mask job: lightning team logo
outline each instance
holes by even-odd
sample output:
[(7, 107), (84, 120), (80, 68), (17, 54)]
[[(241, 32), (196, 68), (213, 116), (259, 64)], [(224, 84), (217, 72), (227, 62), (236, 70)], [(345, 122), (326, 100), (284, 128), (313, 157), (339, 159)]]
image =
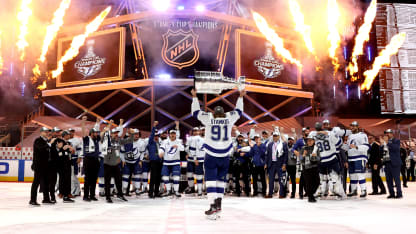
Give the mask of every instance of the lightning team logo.
[(272, 46), (270, 43), (266, 42), (266, 52), (264, 56), (254, 61), (254, 66), (257, 67), (258, 72), (260, 72), (265, 78), (266, 79), (271, 79), (275, 78), (281, 74), (281, 72), (284, 68), (283, 64), (279, 63), (273, 55), (273, 51)]
[(94, 45), (95, 41), (94, 40), (90, 40), (86, 42), (87, 46), (87, 52), (85, 56), (80, 60), (76, 62), (74, 66), (77, 71), (82, 75), (83, 75), (84, 79), (90, 76), (92, 76), (98, 73), (102, 68), (102, 67), (106, 62), (106, 58), (104, 58), (97, 56), (94, 52)]

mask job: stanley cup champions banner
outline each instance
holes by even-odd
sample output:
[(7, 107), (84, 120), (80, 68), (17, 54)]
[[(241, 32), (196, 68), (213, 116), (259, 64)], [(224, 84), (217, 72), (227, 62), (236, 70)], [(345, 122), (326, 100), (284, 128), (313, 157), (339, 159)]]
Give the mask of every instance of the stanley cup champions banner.
[[(57, 87), (73, 85), (86, 84), (106, 81), (121, 80), (123, 76), (124, 66), (125, 32), (125, 28), (122, 27), (114, 29), (101, 31), (93, 34), (85, 40), (85, 44), (81, 47), (78, 55), (73, 59), (65, 64), (63, 73), (57, 78)], [(60, 39), (58, 43), (58, 62), (60, 58), (71, 45), (72, 37)]]
[[(262, 34), (254, 32), (237, 29), (235, 33), (236, 41), (236, 64), (235, 62), (236, 70), (236, 77), (245, 76), (247, 82), (255, 84), (301, 89), (302, 88), (301, 79), (301, 73), (298, 69), (297, 66), (292, 64), (283, 62), (274, 50), (272, 44), (269, 43)], [(292, 53), (296, 53), (296, 49), (295, 45), (289, 42), (284, 44)]]

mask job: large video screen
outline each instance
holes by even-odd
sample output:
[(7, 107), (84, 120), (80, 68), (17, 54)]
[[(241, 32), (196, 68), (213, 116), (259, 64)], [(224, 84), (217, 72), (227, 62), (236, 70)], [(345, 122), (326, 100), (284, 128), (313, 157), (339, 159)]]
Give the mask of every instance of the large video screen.
[[(86, 39), (85, 45), (80, 48), (80, 53), (72, 60), (64, 64), (64, 70), (57, 80), (57, 87), (73, 85), (87, 84), (105, 81), (121, 80), (123, 76), (124, 65), (125, 29), (121, 27), (119, 28), (96, 32)], [(61, 38), (58, 43), (58, 60), (71, 45), (72, 37)]]
[(394, 35), (401, 32), (406, 32), (407, 36), (405, 42), (399, 51), (397, 55), (391, 57), (391, 65), (383, 69), (379, 74), (381, 110), (382, 114), (416, 114), (416, 4), (380, 3), (378, 6), (376, 20), (376, 30), (378, 51), (384, 49)]

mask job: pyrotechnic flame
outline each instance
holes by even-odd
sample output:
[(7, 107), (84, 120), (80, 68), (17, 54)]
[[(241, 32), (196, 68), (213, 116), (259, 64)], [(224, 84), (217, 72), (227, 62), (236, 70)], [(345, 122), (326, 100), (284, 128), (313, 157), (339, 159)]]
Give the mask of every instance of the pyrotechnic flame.
[(53, 20), (49, 26), (47, 26), (45, 39), (44, 40), (41, 54), (39, 58), (39, 61), (44, 62), (46, 58), (45, 57), (48, 51), (48, 49), (54, 39), (57, 35), (58, 32), (60, 28), (63, 24), (64, 23), (63, 19), (65, 15), (66, 11), (69, 7), (71, 0), (62, 0), (58, 9), (55, 11)]
[(1, 51), (2, 47), (1, 49), (2, 45), (1, 36), (2, 36), (2, 32), (0, 29), (0, 75), (2, 75), (3, 65), (3, 60)]
[(368, 70), (364, 72), (365, 80), (361, 87), (362, 90), (369, 90), (374, 80), (382, 66), (388, 66), (390, 63), (390, 56), (391, 56), (397, 53), (399, 49), (403, 44), (405, 40), (406, 36), (406, 33), (402, 32), (402, 33), (397, 34), (392, 38), (390, 42), (386, 47), (386, 48), (381, 51), (378, 57), (376, 57), (371, 70)]
[(369, 41), (369, 36), (372, 26), (372, 24), (375, 18), (377, 10), (377, 1), (373, 0), (367, 10), (365, 15), (364, 22), (360, 27), (357, 35), (355, 38), (355, 43), (352, 55), (352, 60), (348, 67), (349, 73), (350, 74), (352, 78), (350, 79), (353, 81), (357, 80), (357, 77), (353, 75), (358, 72), (357, 56), (362, 55), (364, 52), (363, 47), (365, 42)]
[(282, 57), (284, 61), (288, 61), (293, 64), (297, 65), (298, 69), (302, 69), (302, 64), (291, 55), (291, 52), (286, 49), (285, 50), (283, 39), (279, 37), (277, 33), (271, 28), (270, 27), (265, 19), (259, 14), (253, 11), (252, 13), (253, 15), (254, 20), (260, 32), (265, 36), (268, 41), (274, 45), (274, 50), (275, 48), (276, 53)]
[(18, 37), (18, 40), (16, 44), (17, 48), (21, 55), (20, 56), (20, 60), (24, 62), (25, 54), (25, 48), (29, 45), (27, 41), (26, 42), (26, 37), (28, 33), (28, 25), (29, 19), (32, 14), (32, 11), (30, 7), (32, 0), (22, 0), (21, 7), (20, 5), (20, 10), (17, 16), (18, 20), (20, 23), (20, 28), (19, 26), (20, 33)]
[(46, 81), (44, 81), (41, 86), (40, 84), (37, 88), (37, 89), (42, 90), (46, 89), (47, 87)]
[(38, 64), (36, 64), (32, 71), (35, 76), (39, 77), (41, 74), (40, 68)]
[[(303, 39), (305, 43), (306, 47), (311, 54), (315, 55), (315, 49), (314, 49), (311, 37), (311, 28), (310, 26), (305, 24), (304, 21), (304, 16), (301, 11), (300, 7), (297, 1), (295, 0), (289, 0), (289, 7), (295, 23), (295, 30), (302, 35)], [(317, 56), (315, 56), (315, 59), (317, 59)]]
[(63, 65), (78, 55), (80, 47), (84, 44), (86, 39), (89, 35), (97, 30), (110, 11), (111, 9), (111, 5), (104, 10), (91, 22), (87, 25), (84, 34), (79, 35), (73, 38), (70, 48), (65, 52), (58, 63), (58, 66), (56, 70), (52, 71), (51, 76), (52, 74), (52, 78), (55, 78), (60, 75), (63, 71)]
[(327, 39), (330, 43), (330, 47), (328, 51), (329, 52), (329, 56), (332, 60), (332, 64), (334, 65), (334, 75), (336, 74), (340, 66), (338, 58), (336, 54), (336, 52), (341, 42), (341, 37), (338, 31), (337, 26), (340, 17), (340, 13), (337, 2), (336, 0), (328, 0), (328, 4), (327, 9), (328, 17), (327, 19), (328, 23), (328, 27), (329, 33)]

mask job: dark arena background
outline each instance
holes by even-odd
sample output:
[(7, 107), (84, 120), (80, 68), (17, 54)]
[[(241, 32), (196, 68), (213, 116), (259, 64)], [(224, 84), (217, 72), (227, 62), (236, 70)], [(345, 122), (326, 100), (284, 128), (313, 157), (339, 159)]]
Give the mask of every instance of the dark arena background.
[[(352, 121), (359, 121), (360, 130), (379, 139), (386, 129), (392, 129), (395, 136), (408, 151), (414, 151), (416, 144), (416, 5), (413, 1), (372, 0), (112, 0), (1, 0), (0, 7), (0, 182), (17, 182), (13, 183), (0, 183), (0, 193), (6, 195), (9, 184), (14, 190), (13, 195), (7, 195), (12, 201), (11, 210), (18, 206), (18, 198), (27, 205), (30, 184), (18, 183), (34, 181), (31, 166), (33, 155), (33, 143), (42, 127), (66, 129), (72, 128), (80, 138), (82, 118), (86, 115), (88, 129), (98, 120), (102, 128), (108, 124), (117, 127), (120, 120), (124, 120), (123, 127), (139, 129), (143, 137), (148, 137), (155, 120), (160, 131), (170, 131), (178, 120), (183, 141), (191, 135), (191, 130), (202, 125), (191, 113), (192, 91), (196, 71), (220, 72), (223, 76), (235, 79), (245, 76), (244, 112), (235, 125), (246, 138), (252, 127), (271, 132), (278, 125), (281, 132), (302, 137), (302, 127), (314, 127), (316, 122), (328, 119), (332, 125), (348, 130)], [(351, 220), (328, 220), (343, 215), (342, 210), (353, 207), (350, 216), (360, 212), (360, 205), (347, 203), (336, 205), (334, 214), (332, 201), (306, 211), (305, 215), (316, 216), (311, 222), (300, 222), (296, 213), (303, 208), (303, 203), (286, 204), (268, 209), (267, 202), (233, 199), (230, 208), (235, 220), (227, 227), (228, 218), (224, 219), (221, 228), (212, 228), (205, 220), (201, 221), (208, 232), (272, 233), (271, 224), (282, 225), (283, 232), (295, 231), (317, 233), (329, 230), (339, 233), (385, 233), (396, 229), (375, 223), (386, 218), (381, 214), (375, 218), (374, 213), (385, 213), (392, 225), (399, 225), (407, 234), (415, 230), (410, 218), (414, 212), (409, 207), (416, 205), (414, 201), (402, 200), (397, 203), (388, 203), (379, 197), (376, 205), (366, 203), (359, 218), (371, 216), (368, 227), (364, 221), (358, 221), (357, 226), (351, 225)], [(197, 94), (203, 111), (212, 111), (217, 106), (222, 106), (226, 112), (233, 110), (240, 92), (236, 89), (228, 89), (219, 94)], [(203, 209), (196, 203), (172, 202), (164, 200), (154, 209), (175, 220), (175, 212), (193, 222), (198, 213), (189, 209)], [(195, 225), (184, 229), (171, 227), (190, 224), (182, 220), (171, 223), (163, 218), (163, 227), (152, 229), (158, 223), (150, 221), (143, 230), (150, 233), (202, 233)], [(109, 222), (104, 218), (95, 218), (90, 229), (85, 222), (76, 221), (84, 232), (139, 232), (129, 218), (120, 223), (131, 228), (102, 228), (99, 223)], [(30, 217), (23, 223), (6, 216), (7, 211), (0, 207), (0, 228), (6, 227), (5, 232), (29, 232)], [(141, 200), (129, 202), (130, 207), (143, 202), (151, 217), (158, 217), (152, 211), (152, 202)], [(77, 228), (65, 229), (69, 224), (57, 218), (59, 230), (79, 232)], [(33, 232), (54, 231), (52, 227), (42, 229), (35, 218)], [(302, 12), (297, 15), (289, 9), (292, 2), (299, 4)], [(94, 213), (79, 209), (74, 212), (81, 217), (91, 217)], [(54, 220), (50, 209), (41, 211), (39, 215)], [(263, 210), (272, 216), (275, 212), (285, 218), (262, 217)], [(399, 220), (391, 217), (404, 209), (408, 209)], [(249, 208), (238, 214), (239, 206), (247, 202)], [(409, 197), (416, 194), (416, 187), (409, 185)], [(253, 227), (248, 227), (245, 216), (252, 217)], [(373, 2), (375, 16), (368, 20)], [(361, 52), (357, 53), (356, 43), (362, 44)], [(8, 202), (0, 195), (0, 206)], [(339, 5), (329, 10), (331, 1)], [(136, 215), (135, 219), (145, 218), (145, 214)], [(289, 209), (290, 213), (285, 217), (283, 209)], [(183, 164), (182, 183), (186, 177)], [(297, 220), (292, 226), (286, 224), (291, 220)], [(259, 223), (269, 223), (269, 226), (260, 227)], [(368, 30), (359, 31), (366, 23)], [(109, 216), (110, 207), (103, 213)], [(355, 60), (356, 71), (351, 70)], [(124, 215), (118, 209), (115, 214)], [(371, 181), (370, 169), (367, 178)], [(19, 216), (19, 210), (12, 213)]]

